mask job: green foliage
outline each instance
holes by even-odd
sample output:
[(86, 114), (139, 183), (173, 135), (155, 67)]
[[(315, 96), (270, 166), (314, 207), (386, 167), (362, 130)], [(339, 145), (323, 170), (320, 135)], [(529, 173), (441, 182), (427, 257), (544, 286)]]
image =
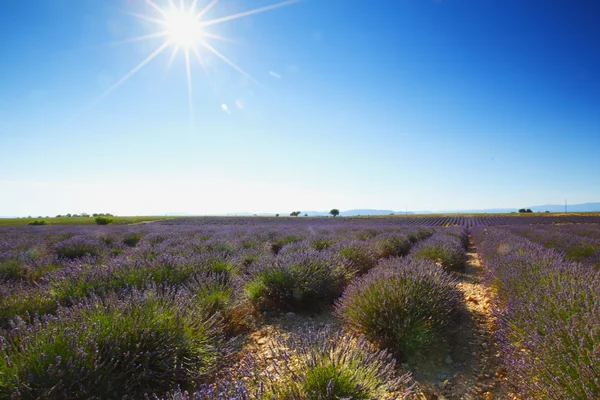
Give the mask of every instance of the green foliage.
[(135, 247), (140, 240), (141, 240), (142, 236), (140, 233), (135, 232), (131, 232), (127, 234), (126, 234), (123, 239), (122, 243), (129, 247)]
[(451, 248), (439, 246), (425, 246), (420, 248), (412, 254), (417, 259), (427, 259), (440, 264), (442, 266), (448, 270), (453, 271), (459, 271), (464, 267), (466, 260), (465, 254), (460, 252), (454, 251)]
[(405, 235), (401, 234), (387, 234), (378, 236), (375, 240), (375, 249), (381, 258), (397, 257), (407, 255), (412, 247), (412, 243)]
[(397, 259), (386, 261), (365, 275), (352, 282), (336, 306), (336, 313), (347, 326), (388, 348), (392, 349), (397, 356), (405, 359), (418, 352), (444, 346), (446, 329), (450, 324), (460, 303), (454, 280), (441, 268), (430, 262)]
[(57, 317), (29, 326), (20, 326), (17, 334), (10, 337), (0, 352), (0, 396), (18, 390), (23, 398), (61, 399), (66, 398), (121, 398), (125, 395), (141, 399), (146, 391), (162, 393), (181, 383), (197, 381), (215, 368), (219, 359), (220, 336), (217, 332), (214, 319), (209, 319), (202, 309), (187, 301), (185, 297), (148, 291), (123, 299), (113, 295), (104, 300), (95, 299), (91, 303), (78, 305), (70, 310), (62, 309)]
[(99, 216), (94, 219), (94, 220), (96, 224), (101, 225), (107, 225), (113, 222), (114, 221), (112, 218), (103, 216)]
[(327, 249), (333, 244), (333, 240), (328, 238), (318, 237), (319, 238), (312, 239), (310, 242), (312, 247), (317, 250), (320, 251)]
[(33, 226), (37, 226), (50, 225), (50, 223), (48, 221), (44, 220), (35, 220), (33, 221), (28, 223), (28, 225)]
[(331, 209), (329, 213), (330, 214), (334, 217), (335, 217), (340, 214), (340, 211), (337, 209)]
[(566, 257), (574, 261), (581, 261), (595, 254), (599, 249), (592, 245), (583, 245), (582, 245), (569, 248), (566, 253)]
[(228, 379), (218, 383), (215, 391), (209, 396), (200, 398), (213, 399), (248, 398), (241, 394), (258, 393), (253, 399), (336, 400), (346, 399), (361, 400), (389, 400), (410, 397), (412, 390), (412, 380), (408, 374), (400, 376), (395, 372), (395, 360), (386, 351), (378, 351), (364, 339), (326, 329), (320, 331), (306, 330), (295, 333), (286, 338), (275, 336), (272, 351), (265, 359), (249, 355), (241, 361), (235, 369), (227, 371)]
[(259, 309), (273, 309), (303, 311), (322, 306), (340, 295), (346, 283), (351, 277), (341, 259), (328, 254), (324, 254), (316, 251), (300, 251), (287, 254), (281, 259), (273, 263), (267, 263), (253, 271), (252, 276), (244, 285), (245, 294), (252, 304)]
[(275, 240), (271, 242), (271, 249), (273, 253), (278, 254), (281, 249), (286, 245), (294, 243), (299, 242), (303, 239), (294, 235), (289, 235), (287, 236), (283, 237)]

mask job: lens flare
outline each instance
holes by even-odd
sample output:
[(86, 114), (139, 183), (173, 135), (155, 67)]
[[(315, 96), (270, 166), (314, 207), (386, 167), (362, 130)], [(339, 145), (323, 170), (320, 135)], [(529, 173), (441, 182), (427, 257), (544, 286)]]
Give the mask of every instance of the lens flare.
[(169, 70), (175, 58), (181, 51), (185, 58), (185, 71), (188, 87), (188, 99), (190, 111), (190, 118), (193, 118), (192, 73), (192, 58), (189, 53), (193, 53), (200, 66), (208, 73), (200, 50), (204, 49), (244, 76), (256, 85), (261, 86), (259, 82), (243, 69), (208, 42), (212, 40), (235, 42), (230, 39), (207, 31), (208, 27), (293, 4), (302, 0), (288, 0), (258, 8), (228, 15), (213, 19), (206, 19), (207, 13), (218, 4), (219, 0), (211, 0), (201, 9), (197, 9), (199, 0), (186, 1), (181, 0), (176, 4), (175, 0), (168, 0), (166, 6), (159, 6), (154, 0), (146, 0), (147, 5), (153, 10), (153, 15), (134, 13), (128, 13), (137, 18), (157, 25), (157, 30), (144, 35), (124, 40), (120, 43), (128, 43), (137, 42), (159, 38), (167, 38), (154, 51), (126, 74), (94, 101), (93, 104), (105, 97), (124, 83), (141, 69), (169, 48), (171, 49), (168, 65)]

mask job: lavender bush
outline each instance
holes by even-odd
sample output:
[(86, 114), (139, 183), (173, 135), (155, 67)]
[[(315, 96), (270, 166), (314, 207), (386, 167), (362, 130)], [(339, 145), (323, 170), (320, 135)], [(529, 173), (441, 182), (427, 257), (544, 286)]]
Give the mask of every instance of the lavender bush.
[(508, 232), (495, 229), (475, 230), (475, 238), (486, 265), (489, 269), (488, 282), (496, 288), (498, 295), (496, 312), (500, 325), (498, 337), (504, 353), (503, 361), (513, 383), (522, 396), (529, 398), (564, 398), (595, 399), (600, 396), (600, 292), (600, 273), (594, 271), (592, 267), (567, 261), (560, 253), (533, 243)]
[(449, 232), (442, 230), (425, 240), (416, 244), (411, 250), (410, 255), (417, 259), (426, 259), (434, 262), (443, 267), (449, 271), (458, 271), (464, 268), (467, 258), (464, 242), (456, 233), (456, 231)]
[(412, 243), (408, 236), (402, 233), (384, 233), (377, 236), (374, 240), (375, 248), (380, 258), (397, 257), (407, 255), (412, 247)]
[(455, 280), (440, 267), (429, 261), (410, 259), (391, 259), (383, 262), (367, 274), (357, 279), (350, 284), (336, 305), (336, 313), (348, 327), (393, 350), (396, 355), (403, 359), (418, 351), (423, 350), (436, 342), (443, 341), (445, 328), (451, 324), (460, 302), (460, 296), (455, 286)]
[(222, 378), (213, 386), (207, 386), (192, 395), (180, 392), (175, 394), (172, 398), (181, 399), (215, 400), (220, 399), (281, 399), (298, 400), (321, 399), (325, 400), (344, 399), (368, 400), (383, 399), (404, 399), (413, 393), (413, 384), (409, 374), (396, 375), (394, 359), (387, 352), (374, 349), (363, 337), (357, 339), (339, 332), (327, 330), (316, 331), (308, 330), (294, 335), (286, 339), (281, 337), (276, 339), (267, 357), (261, 356), (249, 355), (234, 368), (227, 371)]
[(0, 354), (0, 397), (64, 399), (68, 398), (120, 398), (126, 395), (138, 398), (148, 391), (163, 393), (177, 385), (199, 382), (216, 368), (226, 348), (215, 317), (211, 317), (186, 294), (168, 289), (154, 288), (143, 292), (134, 291), (123, 297), (115, 294), (82, 302), (68, 309), (60, 309), (56, 317), (39, 319), (30, 324), (16, 321), (12, 328), (2, 334)]
[(592, 265), (600, 271), (600, 238), (595, 238), (578, 235), (567, 232), (559, 231), (546, 228), (540, 229), (533, 227), (509, 227), (507, 229), (514, 233), (540, 244), (546, 247), (551, 248), (565, 255), (569, 260), (574, 261), (581, 262)]
[(350, 240), (340, 240), (336, 245), (332, 247), (332, 251), (338, 254), (343, 260), (349, 270), (361, 275), (367, 272), (377, 264), (378, 260), (378, 254), (371, 243), (366, 241)]
[(325, 251), (298, 251), (282, 255), (271, 263), (264, 263), (254, 268), (244, 286), (244, 291), (249, 300), (258, 308), (262, 310), (270, 310), (274, 309), (300, 311), (315, 307), (331, 301), (339, 296), (351, 276), (341, 259), (333, 254)]

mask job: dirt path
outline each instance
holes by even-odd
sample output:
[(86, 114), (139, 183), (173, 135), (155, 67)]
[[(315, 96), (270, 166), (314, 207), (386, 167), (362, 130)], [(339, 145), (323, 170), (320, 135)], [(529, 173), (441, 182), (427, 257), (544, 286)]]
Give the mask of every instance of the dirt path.
[(505, 379), (498, 360), (499, 354), (494, 338), (495, 325), (491, 310), (490, 294), (487, 288), (482, 284), (483, 274), (483, 268), (471, 239), (468, 251), (468, 259), (464, 272), (457, 274), (459, 281), (458, 288), (463, 292), (465, 308), (460, 312), (462, 313), (458, 329), (452, 344), (451, 377), (437, 385), (439, 389), (427, 397), (435, 399), (505, 399), (510, 398), (503, 389), (502, 381)]

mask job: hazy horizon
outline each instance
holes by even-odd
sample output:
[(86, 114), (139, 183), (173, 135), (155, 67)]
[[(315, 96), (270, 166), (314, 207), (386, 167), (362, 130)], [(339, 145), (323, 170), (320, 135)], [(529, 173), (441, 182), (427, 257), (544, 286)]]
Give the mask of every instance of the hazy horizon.
[(600, 2), (589, 0), (540, 2), (515, 0), (482, 2), (433, 0), (368, 2), (355, 0), (302, 1), (254, 0), (197, 1), (201, 32), (192, 38), (182, 19), (173, 19), (168, 0), (36, 1), (6, 3), (1, 16), (0, 129), (2, 149), (0, 160), (0, 215), (17, 216), (107, 211), (119, 215), (153, 215), (179, 211), (195, 214), (256, 213), (307, 210), (351, 209), (430, 210), (517, 208), (536, 205), (592, 202), (600, 200), (600, 52)]

